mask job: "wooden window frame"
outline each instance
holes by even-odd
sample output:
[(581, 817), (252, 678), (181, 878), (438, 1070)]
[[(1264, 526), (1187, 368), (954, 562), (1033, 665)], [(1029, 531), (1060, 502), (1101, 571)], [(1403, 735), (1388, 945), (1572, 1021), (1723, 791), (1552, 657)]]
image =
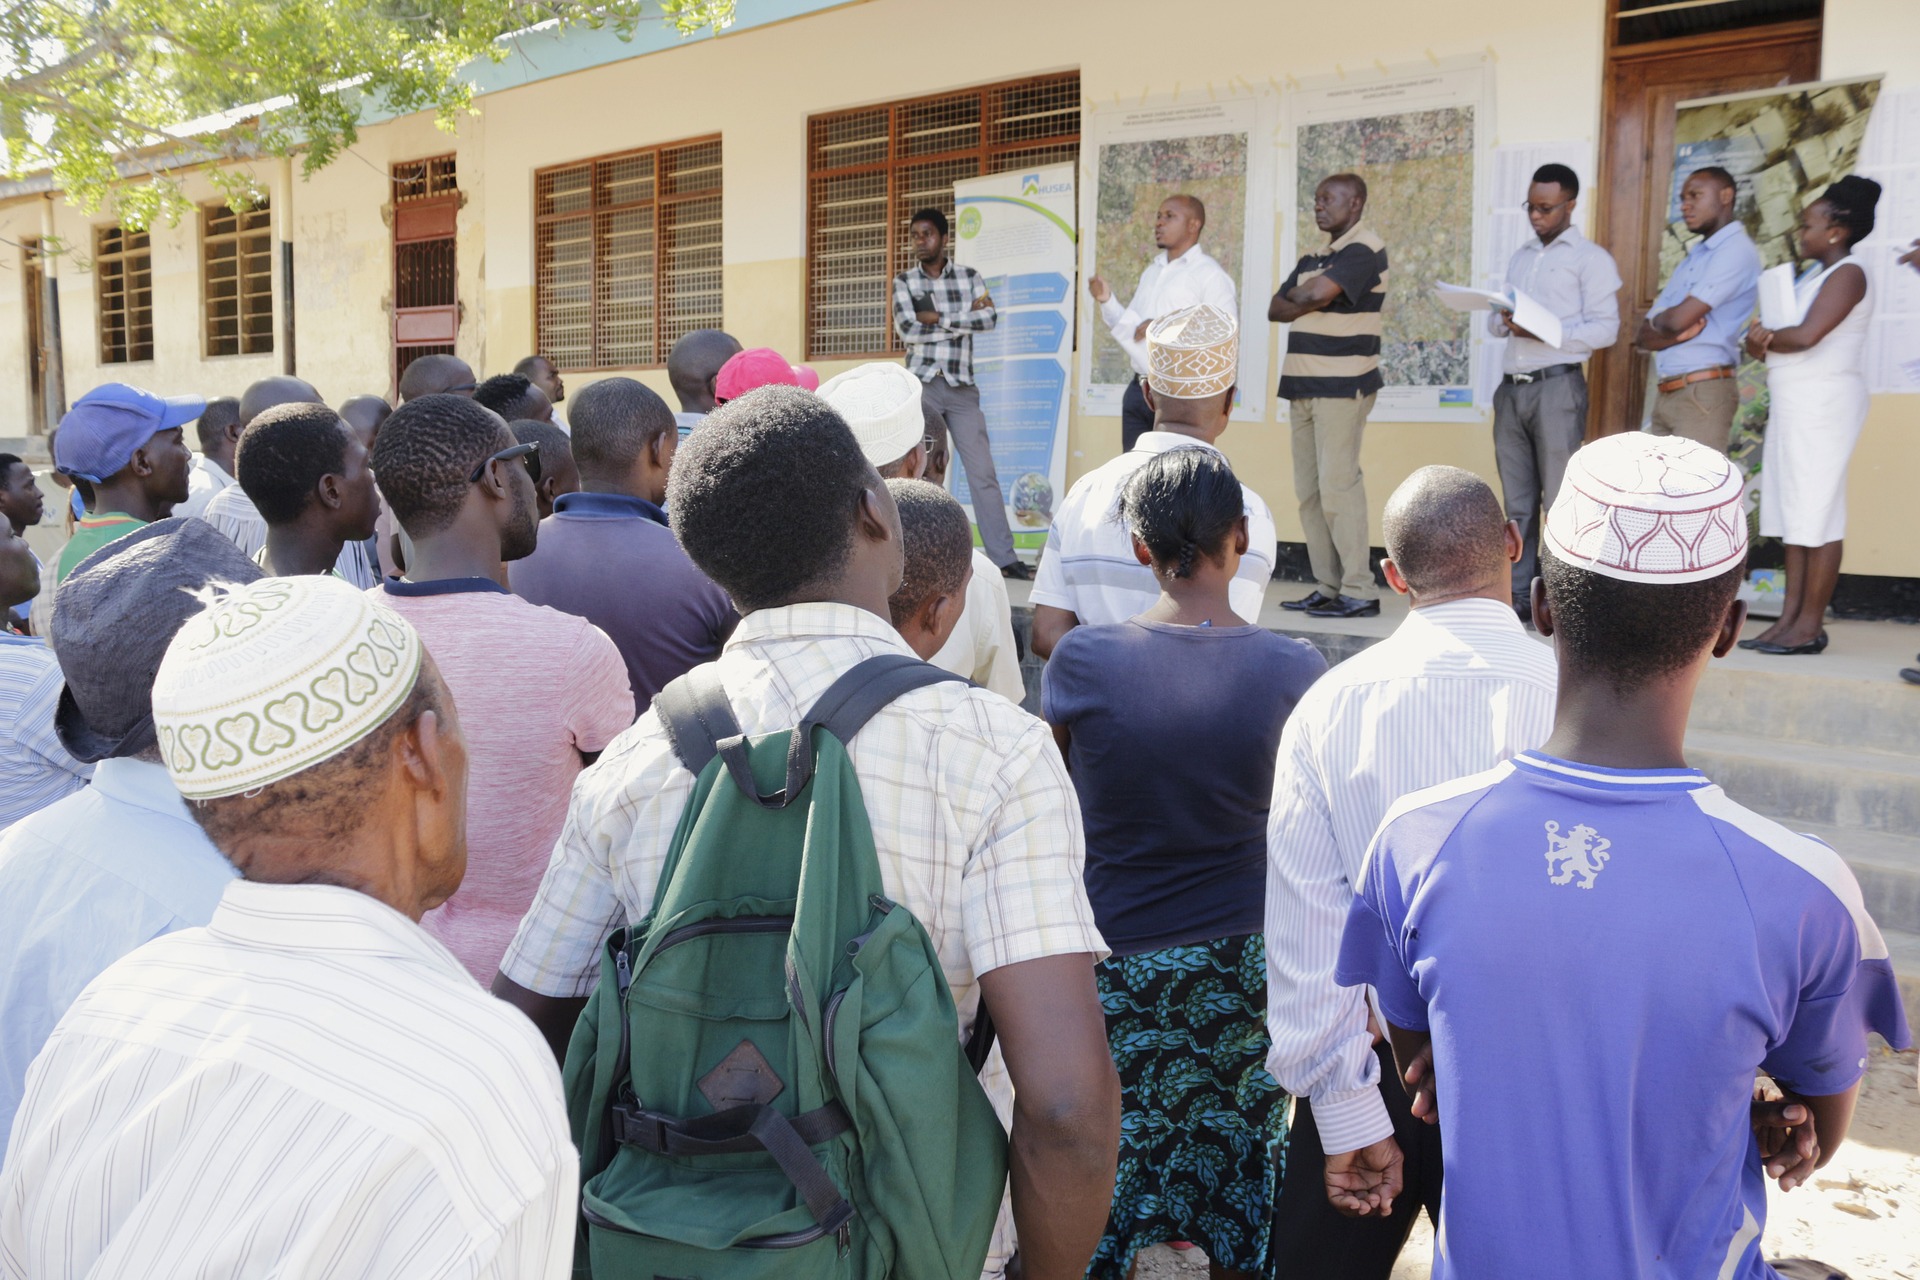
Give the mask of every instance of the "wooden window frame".
[[(147, 363), (154, 359), (153, 320), (152, 253), (150, 231), (132, 231), (117, 223), (98, 225), (94, 228), (94, 252), (96, 352), (100, 365)], [(108, 315), (109, 290), (108, 275), (103, 266), (118, 265), (118, 293), (122, 304), (116, 313), (119, 317), (121, 355), (110, 355)], [(140, 290), (130, 282), (135, 273), (144, 271), (146, 300), (143, 308), (131, 300)], [(142, 309), (145, 316), (146, 341), (144, 349), (133, 339)], [(107, 249), (106, 238), (117, 233), (122, 238), (118, 248)], [(137, 246), (129, 243), (138, 238)]]
[[(891, 321), (891, 301), (884, 347), (852, 352), (823, 352), (817, 347), (816, 302), (821, 283), (815, 269), (816, 234), (819, 230), (819, 184), (826, 180), (884, 173), (886, 177), (886, 202), (891, 234), (889, 280), (912, 261), (904, 220), (912, 212), (899, 210), (901, 171), (976, 158), (980, 176), (1001, 172), (1030, 162), (1019, 157), (1037, 151), (1071, 148), (1076, 162), (1083, 137), (1079, 70), (1075, 69), (993, 82), (922, 96), (820, 113), (808, 117), (806, 166), (807, 258), (804, 334), (807, 359), (838, 360), (884, 359), (899, 356), (905, 350)], [(1071, 83), (1075, 122), (1072, 132), (994, 141), (1002, 117), (994, 113), (1000, 95), (1008, 90), (1037, 89)], [(978, 98), (978, 137), (972, 146), (910, 154), (903, 144), (908, 114), (967, 97)], [(835, 122), (866, 116), (878, 111), (888, 112), (887, 155), (881, 160), (845, 165), (817, 165), (816, 135)]]
[(1623, 0), (1606, 0), (1605, 56), (1636, 57), (1678, 51), (1694, 47), (1709, 49), (1741, 38), (1748, 32), (1777, 32), (1793, 29), (1820, 30), (1824, 17), (1824, 2), (1813, 16), (1789, 16), (1755, 15), (1751, 21), (1697, 31), (1623, 41), (1621, 37), (1625, 25), (1637, 18), (1651, 17), (1663, 12), (1706, 10), (1737, 4), (1741, 0), (1652, 0), (1633, 9), (1623, 9)]
[[(534, 170), (534, 234), (532, 238), (536, 351), (553, 360), (563, 372), (590, 373), (664, 369), (672, 343), (666, 339), (670, 329), (678, 329), (687, 317), (672, 313), (676, 274), (671, 256), (681, 251), (667, 244), (676, 209), (703, 201), (724, 201), (724, 135), (713, 133), (576, 159), (568, 162)], [(603, 325), (611, 325), (603, 295), (601, 215), (642, 210), (652, 209), (652, 261), (651, 360), (636, 362), (608, 361), (602, 353), (612, 340), (603, 334)], [(551, 228), (571, 222), (585, 222), (587, 230), (588, 343), (591, 353), (587, 363), (565, 362), (549, 348), (549, 305), (542, 273), (542, 257), (550, 243)], [(622, 203), (604, 202), (599, 167), (639, 156), (652, 156), (651, 196)], [(671, 156), (703, 147), (717, 148), (712, 184), (688, 190), (668, 190), (670, 173), (689, 172), (670, 169)], [(587, 200), (583, 208), (541, 213), (543, 178), (585, 168)], [(711, 311), (698, 314), (692, 328), (724, 328), (724, 299)]]
[[(242, 212), (220, 201), (200, 207), (203, 358), (212, 359), (273, 354), (274, 349), (273, 226), (269, 201), (263, 200)], [(216, 297), (214, 273), (216, 248), (233, 245), (233, 333), (230, 338), (215, 333), (216, 324), (225, 318), (215, 316)], [(249, 333), (246, 322), (252, 314), (246, 304), (264, 299), (269, 322), (264, 334)], [(249, 273), (246, 259), (256, 254), (263, 260), (260, 270)], [(232, 229), (214, 230), (217, 221), (232, 217)], [(261, 242), (258, 248), (248, 249), (251, 241)], [(217, 349), (230, 341), (232, 350)]]

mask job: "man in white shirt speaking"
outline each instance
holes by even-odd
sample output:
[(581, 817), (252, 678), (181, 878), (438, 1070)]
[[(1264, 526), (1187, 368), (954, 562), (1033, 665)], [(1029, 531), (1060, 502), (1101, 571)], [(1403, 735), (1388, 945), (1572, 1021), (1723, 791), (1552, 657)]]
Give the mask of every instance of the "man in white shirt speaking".
[(1124, 393), (1122, 412), (1123, 451), (1132, 449), (1139, 436), (1153, 429), (1154, 415), (1140, 388), (1150, 371), (1146, 330), (1153, 320), (1197, 304), (1206, 303), (1233, 317), (1238, 317), (1237, 293), (1233, 279), (1198, 243), (1207, 221), (1204, 203), (1193, 195), (1177, 194), (1163, 200), (1156, 215), (1154, 239), (1160, 251), (1146, 267), (1131, 301), (1123, 307), (1103, 277), (1089, 277), (1087, 290), (1100, 307), (1102, 322), (1128, 355), (1135, 374)]
[(152, 719), (161, 758), (192, 815), (239, 872), (205, 926), (172, 932), (120, 960), (82, 991), (33, 1063), (0, 1180), (0, 1275), (52, 1280), (158, 1277), (464, 1276), (480, 1280), (558, 1280), (571, 1272), (578, 1173), (553, 1056), (525, 1016), (487, 995), (417, 920), (457, 889), (465, 869), (466, 752), (451, 698), (413, 628), (385, 605), (329, 575), (260, 579), (219, 599), (176, 634), (154, 681)]
[[(1383, 518), (1388, 583), (1411, 600), (1412, 611), (1392, 636), (1330, 670), (1301, 700), (1282, 731), (1269, 816), (1266, 927), (1271, 1074), (1297, 1101), (1272, 1243), (1274, 1274), (1386, 1280), (1420, 1206), (1438, 1219), (1441, 1131), (1414, 1118), (1388, 1049), (1373, 1027), (1363, 989), (1336, 986), (1334, 972), (1342, 931), (1374, 832), (1390, 806), (1406, 793), (1479, 772), (1544, 742), (1552, 728), (1557, 670), (1550, 648), (1529, 636), (1509, 606), (1510, 568), (1521, 552), (1518, 531), (1485, 481), (1459, 468), (1432, 465), (1416, 471), (1389, 499)], [(1385, 1167), (1404, 1162), (1404, 1188), (1388, 1216), (1344, 1218), (1327, 1199), (1347, 1169)]]

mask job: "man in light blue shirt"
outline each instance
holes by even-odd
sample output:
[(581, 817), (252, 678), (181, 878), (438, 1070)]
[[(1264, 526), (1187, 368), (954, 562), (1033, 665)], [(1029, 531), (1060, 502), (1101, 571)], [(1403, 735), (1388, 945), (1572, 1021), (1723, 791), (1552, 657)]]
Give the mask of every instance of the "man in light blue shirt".
[(1650, 426), (1654, 435), (1683, 435), (1725, 453), (1739, 400), (1736, 372), (1739, 339), (1756, 307), (1761, 263), (1757, 249), (1733, 213), (1738, 189), (1732, 175), (1716, 165), (1689, 174), (1681, 193), (1682, 219), (1690, 231), (1702, 237), (1674, 271), (1636, 335), (1635, 347), (1654, 353), (1659, 388)]
[(86, 558), (59, 587), (55, 650), (66, 679), (54, 718), (59, 741), (75, 760), (95, 764), (93, 784), (19, 821), (0, 838), (0, 1158), (21, 1099), (28, 1067), (75, 996), (115, 961), (156, 936), (207, 923), (235, 870), (201, 831), (161, 763), (151, 710), (151, 687), (169, 640), (203, 605), (197, 595), (213, 583), (250, 583), (263, 575), (233, 544), (201, 519), (171, 518), (144, 526)]
[(1597, 350), (1613, 346), (1619, 335), (1619, 292), (1622, 282), (1610, 252), (1585, 238), (1572, 223), (1580, 189), (1578, 177), (1569, 166), (1548, 163), (1535, 172), (1523, 206), (1535, 235), (1515, 251), (1507, 270), (1505, 285), (1537, 302), (1562, 323), (1558, 345), (1551, 345), (1513, 322), (1510, 313), (1496, 309), (1489, 312), (1488, 332), (1505, 340), (1502, 383), (1494, 395), (1493, 437), (1506, 514), (1520, 529), (1523, 550), (1511, 573), (1512, 602), (1523, 622), (1531, 615), (1527, 600), (1536, 571), (1539, 523), (1559, 490), (1568, 460), (1584, 439), (1589, 400), (1583, 362)]

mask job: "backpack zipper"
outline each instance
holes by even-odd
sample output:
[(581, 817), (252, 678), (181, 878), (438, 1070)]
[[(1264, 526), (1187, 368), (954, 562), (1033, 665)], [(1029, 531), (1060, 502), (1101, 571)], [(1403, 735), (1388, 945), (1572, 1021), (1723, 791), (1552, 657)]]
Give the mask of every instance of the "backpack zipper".
[(793, 921), (792, 916), (742, 916), (726, 918), (717, 918), (701, 921), (675, 929), (665, 936), (655, 950), (655, 955), (681, 943), (701, 936), (790, 932)]
[[(726, 1248), (769, 1249), (786, 1249), (799, 1247), (815, 1242), (831, 1234), (836, 1236), (843, 1256), (850, 1247), (850, 1221), (833, 1230), (817, 1224), (803, 1230), (742, 1240)], [(593, 1209), (583, 1199), (580, 1207), (581, 1215), (590, 1225), (620, 1234), (645, 1239), (662, 1239), (615, 1223)]]

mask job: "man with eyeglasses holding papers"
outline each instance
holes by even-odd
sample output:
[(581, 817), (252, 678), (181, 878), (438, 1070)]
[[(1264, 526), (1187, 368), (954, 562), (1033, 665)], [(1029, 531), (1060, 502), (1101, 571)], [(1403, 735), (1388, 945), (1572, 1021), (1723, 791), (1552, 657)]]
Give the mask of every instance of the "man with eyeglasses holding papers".
[(1536, 572), (1540, 519), (1558, 492), (1569, 459), (1584, 439), (1589, 396), (1582, 363), (1596, 351), (1613, 345), (1618, 338), (1620, 274), (1609, 251), (1585, 239), (1572, 222), (1580, 188), (1577, 174), (1564, 164), (1547, 164), (1535, 172), (1523, 206), (1535, 235), (1514, 253), (1505, 276), (1507, 288), (1523, 293), (1558, 318), (1562, 328), (1555, 346), (1517, 324), (1509, 313), (1493, 308), (1487, 322), (1490, 335), (1507, 339), (1502, 360), (1503, 377), (1494, 397), (1493, 436), (1506, 516), (1520, 527), (1524, 549), (1512, 572), (1512, 603), (1523, 621), (1528, 620), (1530, 587)]

